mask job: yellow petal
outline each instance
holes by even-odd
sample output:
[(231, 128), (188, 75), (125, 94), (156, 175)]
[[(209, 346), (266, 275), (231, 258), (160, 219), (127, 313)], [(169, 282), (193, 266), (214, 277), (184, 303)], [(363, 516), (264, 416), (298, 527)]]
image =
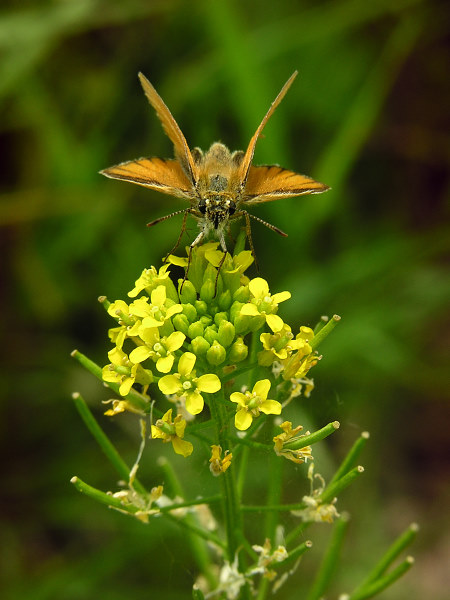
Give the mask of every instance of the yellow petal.
[(121, 396), (125, 396), (129, 393), (134, 381), (131, 377), (127, 377), (120, 386), (119, 388), (119, 392)]
[(164, 438), (166, 434), (163, 432), (157, 427), (153, 425), (151, 427), (151, 438)]
[(281, 404), (277, 401), (273, 400), (265, 400), (259, 407), (260, 411), (266, 414), (277, 414), (275, 415), (281, 414), (281, 410), (282, 408)]
[(271, 386), (271, 382), (267, 379), (257, 381), (253, 388), (253, 393), (265, 400), (266, 399)]
[(146, 346), (139, 346), (132, 351), (129, 356), (131, 362), (135, 363), (140, 363), (146, 360), (151, 354), (151, 353), (150, 349)]
[(266, 320), (267, 324), (274, 333), (278, 332), (279, 331), (283, 328), (284, 324), (283, 320), (277, 315), (271, 314), (270, 314), (266, 316)]
[(174, 361), (174, 356), (170, 354), (169, 356), (159, 358), (156, 363), (156, 367), (159, 372), (164, 373), (169, 373), (173, 365)]
[(122, 366), (124, 365), (127, 358), (127, 356), (123, 351), (116, 347), (114, 348), (108, 352), (108, 358), (110, 359), (111, 363), (117, 366)]
[(159, 380), (158, 385), (159, 389), (165, 394), (171, 395), (177, 393), (181, 387), (179, 378), (174, 375), (166, 375)]
[(205, 253), (205, 257), (214, 267), (218, 267), (223, 257), (224, 252), (217, 250), (207, 250)]
[(282, 291), (284, 292), (277, 293), (273, 295), (272, 296), (272, 301), (276, 304), (278, 304), (291, 298), (291, 293), (288, 291)]
[(181, 357), (179, 361), (178, 368), (178, 372), (183, 376), (188, 377), (194, 367), (196, 360), (196, 356), (190, 352), (185, 352)]
[(168, 351), (172, 352), (179, 349), (185, 341), (186, 337), (183, 333), (179, 331), (175, 331), (167, 337), (165, 344)]
[(186, 396), (186, 410), (192, 415), (196, 415), (200, 413), (203, 409), (204, 405), (204, 401), (200, 393), (196, 392), (192, 392)]
[(250, 291), (254, 297), (258, 298), (267, 296), (269, 293), (269, 287), (267, 281), (262, 278), (258, 277), (253, 279), (249, 283), (249, 287)]
[(252, 415), (244, 409), (240, 409), (235, 416), (235, 426), (238, 430), (243, 431), (249, 428), (252, 422)]
[(182, 312), (182, 306), (179, 304), (174, 304), (176, 305), (173, 305), (167, 310), (166, 315), (167, 320), (176, 314)]
[(178, 257), (174, 255), (170, 254), (167, 259), (167, 261), (171, 264), (182, 267), (186, 267), (188, 263), (188, 258)]
[(217, 392), (221, 387), (221, 383), (217, 375), (213, 374), (205, 374), (198, 378), (195, 382), (198, 390), (202, 392), (213, 393)]
[(165, 286), (160, 285), (151, 292), (151, 301), (152, 305), (155, 305), (159, 307), (163, 306), (165, 302), (166, 298), (166, 290)]
[(233, 403), (234, 402), (243, 407), (245, 407), (247, 403), (247, 398), (243, 393), (239, 392), (235, 392), (230, 395), (230, 399)]
[(251, 303), (247, 303), (242, 306), (240, 313), (240, 315), (257, 316), (260, 314), (255, 304)]
[(188, 457), (192, 453), (193, 449), (193, 445), (189, 442), (181, 439), (177, 437), (173, 437), (172, 442), (173, 448), (176, 453), (185, 457)]

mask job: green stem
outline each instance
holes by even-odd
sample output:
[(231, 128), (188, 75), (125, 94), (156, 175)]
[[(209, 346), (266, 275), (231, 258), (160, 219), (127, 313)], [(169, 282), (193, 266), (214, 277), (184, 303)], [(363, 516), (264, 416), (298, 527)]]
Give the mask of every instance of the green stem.
[[(211, 562), (209, 552), (207, 547), (199, 537), (205, 540), (210, 540), (214, 537), (214, 542), (223, 548), (222, 542), (215, 536), (203, 528), (199, 526), (197, 517), (191, 513), (187, 513), (184, 518), (178, 518), (171, 514), (166, 512), (164, 516), (184, 527), (191, 533), (196, 535), (189, 535), (188, 538), (194, 557), (200, 570), (206, 577), (211, 588), (214, 589), (217, 584), (217, 579), (211, 568)], [(158, 463), (164, 473), (165, 479), (175, 496), (185, 497), (184, 491), (180, 481), (171, 463), (164, 457), (160, 457)]]
[[(122, 479), (128, 482), (130, 475), (130, 469), (99, 425), (83, 398), (79, 393), (74, 393), (72, 396), (76, 407), (85, 424), (99, 445), (102, 450), (118, 473)], [(142, 484), (136, 479), (133, 480), (133, 488), (139, 493), (147, 495), (148, 493)]]
[[(70, 481), (78, 491), (95, 500), (112, 508), (114, 508), (124, 512), (127, 512), (133, 515), (142, 510), (142, 509), (134, 505), (125, 505), (122, 500), (95, 488), (86, 483), (76, 476), (73, 476)], [(156, 513), (158, 510), (156, 507)]]
[(306, 600), (319, 600), (324, 597), (324, 594), (329, 584), (336, 569), (340, 551), (348, 524), (348, 517), (344, 515), (334, 523), (334, 530), (328, 548), (320, 566), (318, 573), (311, 588)]
[(378, 594), (383, 590), (390, 586), (410, 569), (414, 563), (413, 557), (407, 557), (402, 563), (388, 574), (367, 586), (359, 589), (348, 596), (348, 600), (365, 600)]
[(364, 581), (357, 589), (364, 588), (370, 584), (372, 584), (377, 580), (383, 576), (385, 572), (404, 549), (409, 545), (410, 545), (415, 538), (419, 529), (417, 523), (412, 523), (405, 532), (400, 535), (393, 543), (381, 559), (372, 570)]
[[(75, 350), (70, 354), (74, 358), (85, 368), (90, 372), (98, 379), (104, 383), (116, 393), (119, 395), (119, 385), (112, 382), (103, 382), (102, 375), (102, 371), (101, 367), (77, 350)], [(132, 389), (125, 398), (129, 402), (138, 410), (146, 414), (150, 412), (151, 405), (149, 399)], [(155, 414), (160, 418), (163, 414), (160, 410), (154, 409)]]
[(359, 438), (355, 442), (350, 450), (342, 462), (340, 466), (331, 480), (329, 486), (333, 484), (340, 479), (353, 467), (366, 444), (370, 436), (368, 432), (362, 432)]
[(330, 435), (336, 431), (340, 426), (339, 421), (335, 421), (328, 424), (324, 427), (310, 434), (300, 437), (295, 441), (284, 444), (284, 448), (296, 450), (315, 443), (322, 440)]
[(336, 497), (357, 478), (364, 472), (364, 468), (361, 466), (359, 466), (354, 468), (345, 475), (340, 479), (332, 484), (328, 485), (325, 489), (320, 496), (322, 503), (327, 503), (332, 501)]
[(341, 319), (340, 315), (333, 315), (332, 319), (326, 323), (313, 338), (309, 343), (312, 349), (315, 350), (320, 343), (328, 336)]

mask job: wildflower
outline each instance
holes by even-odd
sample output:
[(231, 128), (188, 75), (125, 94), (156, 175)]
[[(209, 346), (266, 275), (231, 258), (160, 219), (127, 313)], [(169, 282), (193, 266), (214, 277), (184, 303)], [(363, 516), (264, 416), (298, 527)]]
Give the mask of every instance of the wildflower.
[[(162, 485), (153, 488), (148, 496), (138, 493), (135, 489), (131, 487), (127, 490), (120, 490), (119, 492), (111, 493), (112, 497), (119, 499), (124, 507), (134, 506), (140, 510), (131, 514), (146, 524), (149, 520), (149, 516), (160, 513), (159, 507), (154, 508), (151, 506), (160, 499), (163, 492), (163, 487)], [(130, 515), (129, 511), (119, 509), (115, 509)]]
[(248, 285), (250, 292), (253, 297), (241, 309), (240, 315), (255, 316), (259, 316), (263, 317), (269, 327), (273, 332), (277, 332), (282, 329), (284, 324), (281, 318), (275, 314), (278, 308), (278, 304), (292, 297), (289, 291), (284, 291), (270, 296), (268, 283), (263, 279), (258, 277), (251, 280)]
[(304, 428), (300, 425), (293, 429), (291, 422), (285, 421), (280, 426), (283, 432), (273, 438), (275, 452), (278, 456), (282, 456), (298, 464), (305, 462), (309, 459), (312, 459), (312, 453), (311, 446), (308, 446), (298, 449), (289, 448), (284, 446), (289, 442), (295, 442), (301, 439), (302, 436), (296, 435)]
[(220, 445), (212, 445), (211, 448), (212, 449), (211, 458), (209, 459), (210, 465), (210, 470), (213, 475), (218, 476), (226, 471), (229, 467), (231, 463), (232, 457), (232, 453), (228, 450), (226, 450), (223, 459), (219, 458), (221, 457), (222, 449)]
[(104, 414), (106, 416), (114, 416), (121, 413), (126, 411), (142, 415), (146, 414), (142, 410), (138, 409), (134, 404), (125, 400), (112, 399), (102, 402), (105, 404), (111, 404), (112, 408), (108, 409)]
[(193, 447), (191, 443), (183, 439), (186, 425), (186, 421), (178, 414), (172, 422), (172, 409), (169, 409), (162, 418), (157, 420), (155, 424), (151, 426), (151, 432), (152, 438), (157, 438), (162, 439), (164, 443), (171, 442), (174, 450), (176, 453), (185, 457), (189, 456), (193, 452)]
[(254, 386), (252, 392), (246, 391), (245, 393), (235, 392), (230, 395), (230, 400), (238, 404), (238, 408), (235, 417), (235, 425), (237, 429), (243, 431), (249, 428), (254, 418), (259, 416), (261, 411), (265, 414), (281, 414), (281, 405), (278, 401), (267, 399), (267, 395), (271, 386), (269, 379), (265, 379), (257, 382)]
[(281, 562), (288, 557), (288, 553), (285, 547), (280, 545), (271, 553), (271, 542), (267, 537), (263, 546), (257, 545), (252, 546), (253, 550), (259, 554), (257, 566), (252, 570), (252, 574), (260, 573), (271, 582), (276, 576), (277, 572), (268, 568), (273, 562)]
[(301, 340), (293, 339), (294, 337), (290, 326), (284, 323), (281, 329), (275, 333), (262, 333), (260, 336), (260, 340), (263, 344), (263, 349), (258, 355), (258, 363), (262, 366), (271, 366), (275, 359), (282, 360), (288, 358), (294, 350), (298, 349), (302, 344)]
[[(155, 267), (147, 268), (143, 270), (141, 275), (135, 282), (135, 286), (128, 294), (129, 298), (134, 298), (139, 295), (140, 292), (144, 290), (150, 295), (152, 290), (160, 285), (164, 286), (172, 299), (177, 302), (176, 291), (170, 278), (170, 275), (168, 271), (170, 264), (165, 264), (157, 271)], [(173, 298), (173, 291), (175, 295)]]
[(335, 498), (332, 503), (322, 503), (320, 497), (316, 497), (314, 496), (304, 496), (302, 500), (305, 505), (305, 508), (300, 510), (291, 511), (293, 515), (298, 516), (305, 522), (323, 522), (332, 523), (334, 519), (340, 516), (334, 504), (336, 500)]
[(172, 333), (168, 336), (161, 337), (158, 328), (146, 328), (142, 326), (139, 331), (139, 337), (146, 344), (136, 347), (130, 354), (130, 360), (135, 363), (141, 363), (150, 357), (156, 364), (157, 370), (162, 373), (169, 373), (173, 365), (175, 358), (173, 353), (181, 347), (187, 337), (181, 332), (177, 331)]
[(197, 377), (194, 368), (197, 357), (192, 352), (186, 352), (180, 357), (178, 365), (178, 372), (170, 375), (166, 375), (159, 380), (158, 385), (160, 389), (164, 394), (182, 396), (186, 396), (186, 408), (188, 412), (194, 415), (199, 413), (203, 410), (204, 402), (203, 398), (200, 392), (213, 393), (217, 392), (221, 387), (220, 379), (214, 374), (207, 374)]
[(321, 357), (314, 353), (310, 344), (308, 343), (314, 338), (314, 333), (311, 328), (302, 326), (295, 339), (297, 343), (297, 350), (288, 358), (283, 363), (284, 367), (283, 378), (287, 380), (294, 378), (303, 378), (313, 366), (315, 366)]
[(182, 306), (167, 298), (166, 287), (161, 285), (151, 291), (150, 304), (148, 298), (143, 297), (139, 298), (130, 304), (129, 309), (130, 315), (136, 316), (142, 318), (142, 324), (143, 328), (160, 327), (169, 319), (176, 314), (182, 312)]
[(111, 363), (103, 368), (102, 373), (102, 381), (119, 384), (119, 391), (120, 395), (125, 396), (130, 392), (131, 388), (135, 381), (147, 385), (153, 381), (152, 375), (137, 364), (132, 363), (126, 353), (115, 346), (108, 354)]
[(246, 579), (244, 574), (239, 572), (238, 565), (238, 556), (236, 555), (232, 563), (225, 561), (224, 565), (220, 571), (219, 580), (220, 581), (218, 589), (215, 590), (215, 593), (220, 592), (225, 592), (227, 600), (237, 600), (240, 595), (240, 588), (246, 584)]

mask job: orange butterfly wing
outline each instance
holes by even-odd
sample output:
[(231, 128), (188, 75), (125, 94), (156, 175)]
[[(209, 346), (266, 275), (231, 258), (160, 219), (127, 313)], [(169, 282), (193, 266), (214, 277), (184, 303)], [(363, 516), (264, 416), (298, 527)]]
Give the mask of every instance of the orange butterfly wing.
[(254, 155), (256, 143), (264, 127), (271, 116), (284, 97), (298, 73), (296, 70), (287, 81), (271, 105), (268, 111), (264, 117), (260, 125), (251, 139), (245, 154), (239, 167), (239, 179), (242, 184), (245, 184), (249, 175), (252, 160)]
[(307, 194), (313, 194), (327, 191), (329, 187), (308, 177), (283, 168), (278, 166), (251, 166), (249, 172), (248, 178), (244, 190), (242, 201), (246, 204), (254, 204), (288, 197), (292, 197)]
[(143, 74), (139, 73), (138, 75), (142, 86), (147, 97), (150, 103), (155, 110), (165, 132), (173, 143), (175, 151), (175, 156), (180, 162), (187, 175), (194, 184), (198, 178), (197, 169), (188, 145), (182, 132), (168, 108), (153, 86)]
[(152, 189), (178, 197), (189, 199), (194, 196), (192, 184), (189, 180), (178, 160), (165, 160), (158, 158), (142, 158), (136, 160), (125, 162), (103, 170), (100, 173), (110, 178), (131, 182)]

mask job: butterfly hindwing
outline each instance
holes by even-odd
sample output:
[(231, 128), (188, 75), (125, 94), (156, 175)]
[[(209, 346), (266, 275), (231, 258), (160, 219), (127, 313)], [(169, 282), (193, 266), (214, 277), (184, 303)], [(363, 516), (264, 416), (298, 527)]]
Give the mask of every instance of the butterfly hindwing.
[(273, 166), (251, 166), (249, 172), (243, 196), (243, 202), (246, 204), (254, 204), (288, 197), (292, 197), (307, 194), (321, 193), (329, 189), (328, 186), (316, 181), (309, 177), (275, 165)]

